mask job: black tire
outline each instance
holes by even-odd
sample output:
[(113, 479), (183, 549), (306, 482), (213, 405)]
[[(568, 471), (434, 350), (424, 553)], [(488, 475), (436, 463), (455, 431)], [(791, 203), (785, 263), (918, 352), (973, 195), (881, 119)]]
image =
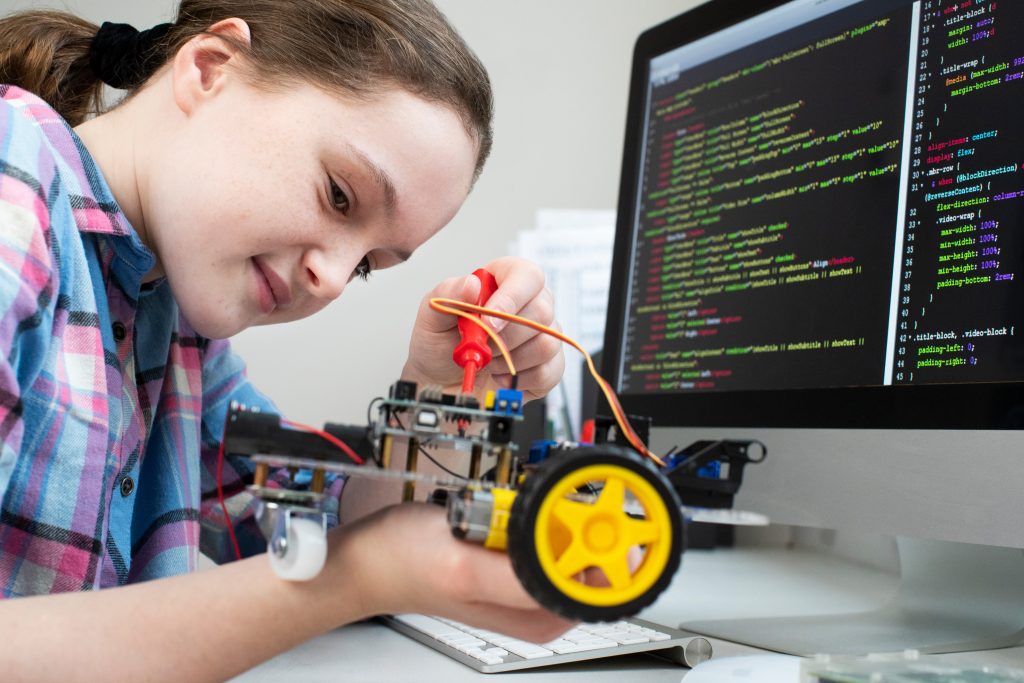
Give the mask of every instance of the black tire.
[[(610, 446), (601, 446), (558, 453), (542, 463), (535, 472), (527, 476), (513, 504), (508, 525), (508, 551), (515, 573), (528, 593), (546, 608), (570, 619), (592, 622), (616, 620), (633, 615), (652, 603), (667, 588), (680, 564), (684, 545), (684, 527), (678, 498), (666, 479), (645, 459), (631, 450)], [(581, 602), (565, 594), (549, 579), (538, 557), (535, 536), (538, 513), (549, 492), (563, 479), (577, 469), (596, 464), (614, 465), (638, 474), (657, 491), (668, 510), (671, 527), (671, 546), (666, 564), (661, 574), (649, 589), (636, 598), (617, 604), (597, 606)]]

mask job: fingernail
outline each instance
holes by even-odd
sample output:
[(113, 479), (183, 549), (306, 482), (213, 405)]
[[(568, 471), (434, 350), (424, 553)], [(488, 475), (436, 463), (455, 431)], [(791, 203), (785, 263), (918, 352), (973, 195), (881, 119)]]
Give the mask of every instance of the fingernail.
[(495, 332), (500, 332), (507, 325), (507, 321), (503, 319), (489, 316), (485, 319), (491, 326)]

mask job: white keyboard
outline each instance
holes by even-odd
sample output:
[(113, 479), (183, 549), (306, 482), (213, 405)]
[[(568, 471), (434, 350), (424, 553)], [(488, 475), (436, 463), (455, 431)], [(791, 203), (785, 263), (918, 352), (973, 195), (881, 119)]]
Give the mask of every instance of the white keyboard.
[(446, 619), (415, 614), (403, 614), (383, 618), (389, 626), (483, 673), (493, 673), (626, 654), (657, 651), (670, 660), (685, 666), (693, 666), (711, 656), (711, 644), (704, 638), (633, 618), (611, 623), (581, 624), (553, 641), (539, 645)]

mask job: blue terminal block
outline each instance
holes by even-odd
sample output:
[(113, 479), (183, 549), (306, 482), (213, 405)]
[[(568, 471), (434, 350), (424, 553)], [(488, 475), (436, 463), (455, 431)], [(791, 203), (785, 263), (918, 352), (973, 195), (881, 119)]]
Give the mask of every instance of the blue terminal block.
[(510, 415), (523, 415), (523, 395), (522, 391), (511, 389), (497, 389), (495, 396), (493, 411), (496, 413)]
[(547, 459), (552, 448), (558, 445), (559, 442), (552, 440), (534, 440), (530, 446), (527, 464), (538, 464)]
[[(727, 470), (723, 470), (723, 464), (721, 460), (712, 460), (705, 463), (693, 472), (693, 476), (705, 479), (723, 479), (728, 478)], [(688, 454), (680, 452), (667, 459), (665, 469), (672, 470), (692, 457), (692, 454)]]
[(696, 471), (696, 476), (701, 478), (710, 479), (722, 479), (722, 467), (721, 462), (716, 460), (707, 464)]

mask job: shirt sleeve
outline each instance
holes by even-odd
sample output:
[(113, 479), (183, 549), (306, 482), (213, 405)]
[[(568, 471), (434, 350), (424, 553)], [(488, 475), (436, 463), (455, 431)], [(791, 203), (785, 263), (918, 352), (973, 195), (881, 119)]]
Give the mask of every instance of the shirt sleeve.
[[(202, 465), (201, 551), (219, 564), (236, 558), (226, 527), (225, 515), (217, 496), (217, 468), (228, 409), (233, 401), (266, 412), (280, 413), (273, 402), (256, 389), (247, 378), (244, 361), (232, 351), (228, 340), (209, 340), (205, 347), (203, 367)], [(252, 482), (253, 468), (247, 458), (225, 455), (221, 470), (221, 485), (241, 555), (245, 557), (265, 551), (266, 541), (257, 523), (254, 497), (245, 489)], [(325, 504), (329, 525), (337, 525), (338, 502), (344, 483), (343, 477), (328, 477)], [(279, 469), (272, 472), (268, 482), (269, 487), (292, 487), (287, 470)]]
[(4, 350), (0, 364), (0, 500), (6, 490), (21, 449), (24, 435), (23, 406), (23, 387), (29, 385), (41, 366), (47, 343), (47, 319), (52, 319), (51, 305), (54, 297), (54, 273), (49, 241), (49, 220), (45, 202), (28, 187), (11, 176), (1, 176), (4, 194), (0, 199), (0, 349)]

